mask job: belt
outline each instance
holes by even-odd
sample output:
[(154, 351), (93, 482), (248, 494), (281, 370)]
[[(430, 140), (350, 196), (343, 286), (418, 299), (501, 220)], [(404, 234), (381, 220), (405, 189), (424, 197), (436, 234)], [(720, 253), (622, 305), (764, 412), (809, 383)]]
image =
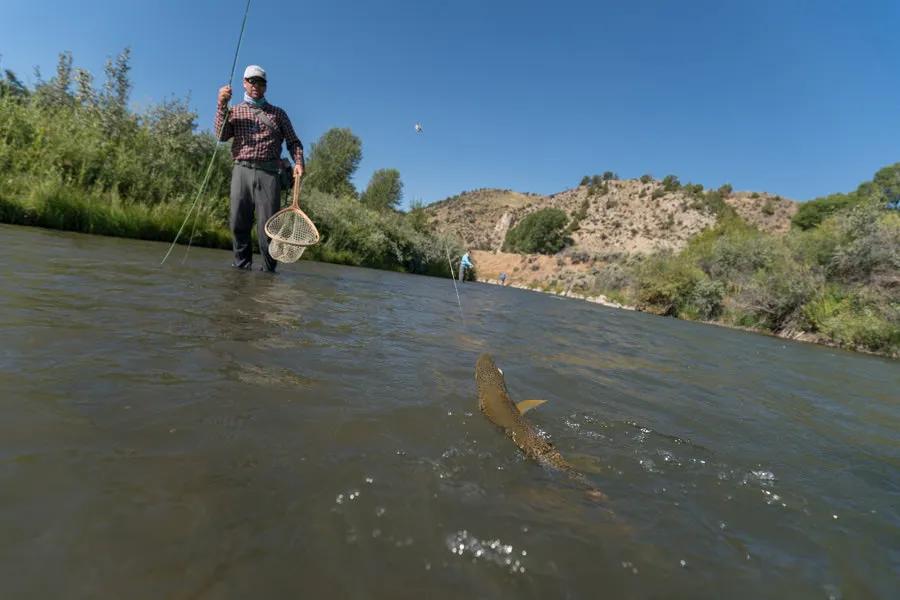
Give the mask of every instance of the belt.
[(235, 160), (235, 164), (249, 168), (262, 170), (274, 173), (278, 172), (280, 168), (280, 161), (276, 160), (268, 161), (257, 161)]

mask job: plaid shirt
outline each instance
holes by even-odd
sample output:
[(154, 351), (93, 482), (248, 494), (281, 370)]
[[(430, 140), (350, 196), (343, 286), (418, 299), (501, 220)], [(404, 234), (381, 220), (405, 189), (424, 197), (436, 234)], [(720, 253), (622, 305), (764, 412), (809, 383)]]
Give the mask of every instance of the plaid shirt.
[(233, 138), (232, 153), (234, 160), (257, 161), (272, 161), (280, 158), (282, 142), (286, 142), (289, 151), (296, 163), (304, 164), (303, 147), (285, 111), (271, 104), (267, 103), (260, 108), (279, 129), (277, 134), (257, 118), (247, 102), (241, 102), (232, 108), (229, 118), (223, 127), (224, 114), (221, 109), (217, 110), (213, 131), (218, 132), (222, 128), (220, 141), (226, 141)]

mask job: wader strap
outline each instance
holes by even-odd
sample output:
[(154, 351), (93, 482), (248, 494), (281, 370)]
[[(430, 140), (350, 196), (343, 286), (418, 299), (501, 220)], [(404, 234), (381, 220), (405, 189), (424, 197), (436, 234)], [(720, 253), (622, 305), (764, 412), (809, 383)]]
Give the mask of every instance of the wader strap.
[(267, 114), (258, 107), (250, 103), (246, 103), (250, 109), (258, 119), (274, 133), (281, 135), (281, 131), (280, 130)]

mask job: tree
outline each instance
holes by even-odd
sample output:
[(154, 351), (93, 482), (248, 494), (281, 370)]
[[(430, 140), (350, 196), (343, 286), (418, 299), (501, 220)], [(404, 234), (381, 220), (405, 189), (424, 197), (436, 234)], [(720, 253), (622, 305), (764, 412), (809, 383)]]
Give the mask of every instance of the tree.
[(604, 181), (617, 180), (619, 179), (618, 175), (614, 172), (611, 171), (607, 171), (603, 173), (602, 178)]
[(71, 52), (68, 51), (59, 53), (56, 74), (50, 81), (39, 83), (36, 89), (36, 97), (43, 105), (58, 106), (70, 105), (73, 100), (71, 92), (71, 87), (73, 79), (73, 60)]
[(75, 101), (83, 106), (95, 107), (97, 103), (97, 95), (93, 87), (93, 75), (85, 69), (77, 68), (75, 71)]
[[(115, 59), (108, 59), (105, 66), (105, 71), (107, 79), (104, 85), (103, 100), (106, 108), (116, 111), (125, 112), (132, 85), (128, 74), (130, 70), (130, 48), (126, 47)], [(71, 69), (71, 56), (69, 65)]]
[(582, 178), (582, 179), (579, 185), (581, 186), (585, 186), (590, 184), (591, 180), (590, 176), (586, 175)]
[(653, 179), (651, 174), (645, 174), (640, 177), (641, 184), (642, 182), (643, 184), (650, 183)]
[(423, 233), (429, 231), (428, 219), (428, 215), (425, 210), (425, 205), (421, 200), (417, 199), (411, 203), (409, 212), (406, 215), (407, 220), (416, 231)]
[(356, 197), (357, 193), (350, 179), (357, 168), (362, 157), (361, 140), (348, 128), (332, 128), (323, 134), (317, 142), (312, 145), (307, 168), (307, 180), (309, 184), (323, 192), (339, 196), (347, 196)]
[(880, 205), (894, 206), (900, 201), (900, 162), (887, 166), (877, 171), (872, 181), (861, 184), (855, 193), (863, 200), (871, 200)]
[(28, 89), (18, 78), (14, 72), (6, 68), (4, 71), (5, 78), (0, 79), (0, 98), (8, 95), (8, 96), (20, 98), (28, 96)]
[(397, 209), (402, 199), (402, 192), (403, 184), (398, 170), (389, 168), (390, 169), (381, 169), (374, 172), (366, 189), (360, 197), (361, 202), (370, 208), (377, 210)]
[(858, 201), (855, 194), (846, 194), (838, 193), (805, 202), (800, 206), (792, 219), (792, 224), (802, 230), (807, 230), (816, 227), (825, 219), (835, 213), (855, 205)]
[(675, 175), (670, 174), (665, 177), (662, 181), (663, 189), (668, 192), (676, 191), (680, 188), (681, 184), (678, 177)]
[[(130, 66), (130, 48), (126, 47), (115, 59), (108, 59), (105, 66), (106, 80), (102, 91), (98, 98), (99, 115), (105, 131), (112, 138), (118, 138), (134, 131), (135, 119), (128, 109), (128, 99), (132, 86), (129, 76)], [(83, 82), (79, 81), (78, 86), (80, 95)]]
[(571, 240), (565, 236), (565, 227), (568, 219), (564, 211), (554, 208), (546, 208), (527, 215), (519, 224), (509, 230), (505, 239), (503, 249), (507, 251), (530, 253), (554, 254), (566, 246)]

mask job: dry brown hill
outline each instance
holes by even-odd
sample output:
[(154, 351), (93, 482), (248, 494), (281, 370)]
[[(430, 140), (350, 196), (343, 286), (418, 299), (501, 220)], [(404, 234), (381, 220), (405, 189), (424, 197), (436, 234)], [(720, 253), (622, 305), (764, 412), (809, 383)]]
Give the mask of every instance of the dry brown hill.
[[(601, 187), (581, 186), (548, 196), (493, 189), (482, 189), (464, 193), (425, 207), (431, 224), (438, 230), (456, 234), (473, 250), (499, 251), (507, 231), (529, 213), (548, 207), (563, 209), (571, 218), (583, 209), (584, 215), (572, 237), (575, 243), (561, 252), (566, 256), (577, 255), (595, 257), (613, 254), (651, 253), (663, 250), (681, 250), (692, 236), (716, 223), (716, 213), (704, 203), (702, 194), (692, 193), (684, 188), (667, 192), (660, 181), (614, 180)], [(789, 230), (791, 218), (797, 209), (797, 203), (768, 193), (727, 193), (723, 200), (744, 220), (764, 231), (781, 234)]]

